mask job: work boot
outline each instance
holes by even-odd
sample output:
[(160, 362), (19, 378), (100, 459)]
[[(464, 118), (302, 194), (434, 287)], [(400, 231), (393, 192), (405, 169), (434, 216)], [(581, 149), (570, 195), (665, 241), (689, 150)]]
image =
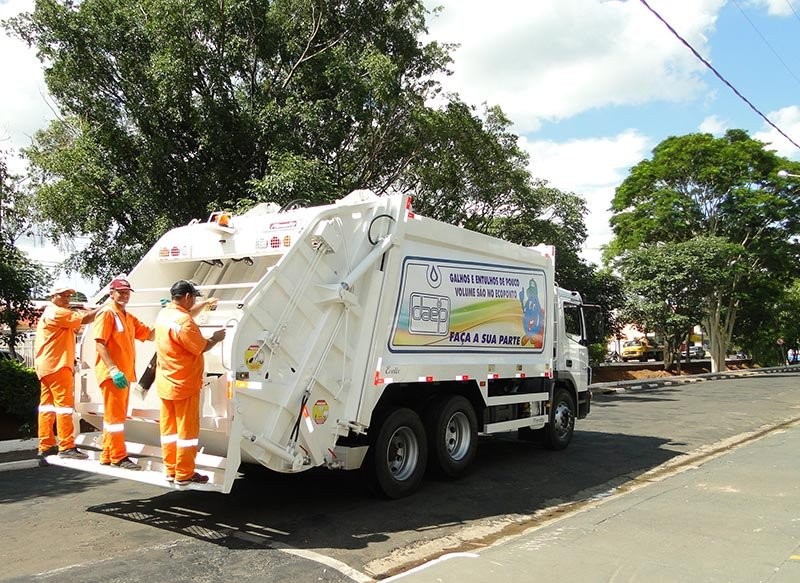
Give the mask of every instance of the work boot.
[(75, 447), (58, 452), (58, 456), (61, 458), (70, 459), (83, 460), (88, 459), (88, 455), (82, 452)]
[(112, 462), (111, 464), (112, 466), (135, 471), (139, 471), (143, 468), (137, 464), (130, 459), (131, 458), (126, 457), (118, 462)]
[(37, 455), (37, 457), (42, 458), (52, 455), (54, 455), (58, 454), (58, 446), (52, 446), (44, 450), (40, 450)]
[(46, 459), (47, 456), (54, 455), (58, 455), (58, 446), (52, 446), (44, 450), (40, 450), (37, 455), (38, 463), (40, 467), (48, 466), (49, 465)]
[(176, 484), (180, 486), (186, 486), (192, 484), (204, 484), (209, 481), (209, 477), (198, 473), (196, 473), (188, 479), (181, 480), (177, 480)]

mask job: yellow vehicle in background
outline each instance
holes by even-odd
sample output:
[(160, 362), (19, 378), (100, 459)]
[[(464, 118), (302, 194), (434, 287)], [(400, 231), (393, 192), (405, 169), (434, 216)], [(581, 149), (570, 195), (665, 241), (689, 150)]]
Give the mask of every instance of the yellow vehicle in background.
[(645, 362), (650, 359), (659, 360), (663, 360), (663, 348), (653, 345), (649, 339), (643, 337), (636, 339), (627, 341), (623, 344), (622, 349), (621, 358), (623, 362), (627, 362), (631, 360), (637, 360), (641, 362)]

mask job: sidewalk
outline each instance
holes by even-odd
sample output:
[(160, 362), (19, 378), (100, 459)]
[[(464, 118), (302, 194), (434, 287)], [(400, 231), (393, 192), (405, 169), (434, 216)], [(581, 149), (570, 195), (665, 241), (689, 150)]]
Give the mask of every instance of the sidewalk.
[(800, 425), (793, 425), (718, 456), (700, 466), (690, 466), (663, 479), (653, 476), (623, 494), (611, 492), (607, 498), (595, 500), (584, 510), (478, 552), (453, 554), (384, 581), (404, 583), (481, 583), (489, 581), (519, 583), (556, 578), (561, 581), (600, 582), (616, 581), (667, 582), (682, 581), (786, 583), (800, 581), (800, 466), (795, 462), (800, 445)]

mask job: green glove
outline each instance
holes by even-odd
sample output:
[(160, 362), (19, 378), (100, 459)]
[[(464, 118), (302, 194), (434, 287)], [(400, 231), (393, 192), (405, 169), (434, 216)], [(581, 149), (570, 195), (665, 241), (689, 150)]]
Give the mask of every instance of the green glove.
[(111, 378), (117, 388), (123, 389), (128, 386), (128, 381), (124, 374), (124, 373), (115, 368), (111, 370)]

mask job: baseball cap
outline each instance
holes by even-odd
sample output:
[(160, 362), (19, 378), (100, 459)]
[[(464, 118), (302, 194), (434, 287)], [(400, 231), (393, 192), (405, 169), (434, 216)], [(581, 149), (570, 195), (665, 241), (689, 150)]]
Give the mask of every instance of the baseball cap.
[(172, 285), (170, 289), (171, 297), (175, 298), (185, 296), (183, 295), (190, 294), (196, 296), (202, 296), (202, 293), (196, 288), (192, 282), (185, 280), (179, 280)]
[(68, 286), (60, 285), (56, 285), (51, 288), (49, 295), (51, 297), (56, 295), (65, 294), (66, 292), (70, 292), (74, 293), (75, 291), (74, 289)]
[(111, 290), (122, 291), (126, 290), (133, 291), (129, 283), (126, 279), (118, 277), (111, 281), (110, 286), (109, 286)]

